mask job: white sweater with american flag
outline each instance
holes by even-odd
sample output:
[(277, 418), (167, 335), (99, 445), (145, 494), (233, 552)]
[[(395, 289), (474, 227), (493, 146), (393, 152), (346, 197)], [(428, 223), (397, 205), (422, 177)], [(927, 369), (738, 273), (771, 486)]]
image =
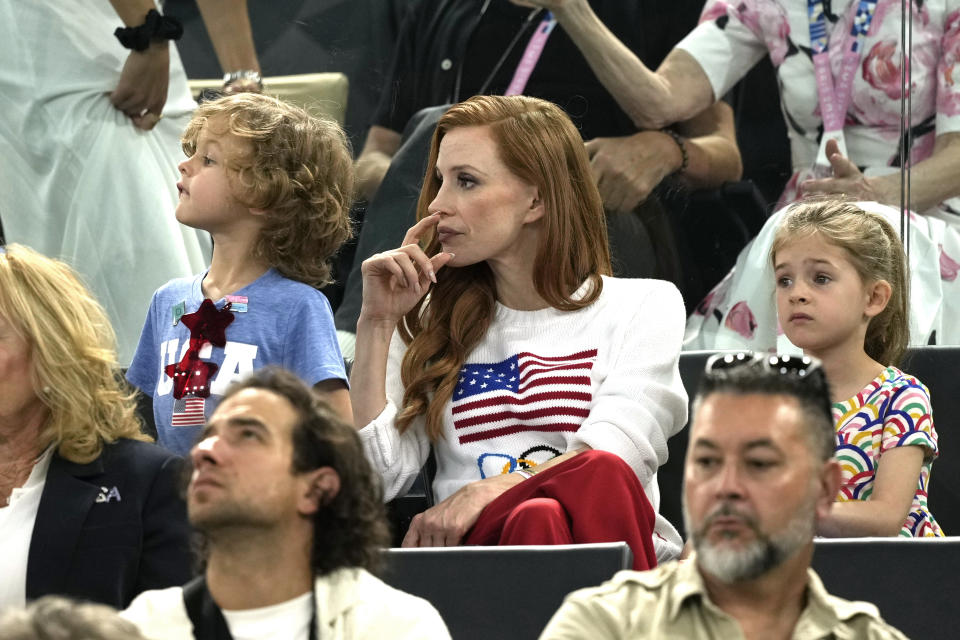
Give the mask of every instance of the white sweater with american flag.
[[(437, 500), (445, 499), (467, 483), (540, 463), (582, 445), (620, 455), (635, 471), (655, 509), (660, 501), (655, 471), (667, 458), (667, 439), (682, 428), (687, 419), (687, 398), (677, 367), (686, 315), (680, 294), (672, 284), (661, 280), (603, 278), (603, 292), (592, 305), (574, 312), (552, 309), (517, 311), (497, 304), (495, 317), (483, 341), (470, 353), (444, 417), (444, 437), (434, 445), (438, 467), (433, 487)], [(369, 459), (382, 475), (387, 500), (406, 493), (427, 458), (430, 446), (421, 417), (401, 436), (393, 424), (404, 393), (399, 370), (406, 347), (396, 332), (391, 343), (386, 382), (388, 404), (378, 417), (359, 432)], [(673, 526), (658, 514), (655, 541), (660, 559), (678, 553), (681, 541)]]

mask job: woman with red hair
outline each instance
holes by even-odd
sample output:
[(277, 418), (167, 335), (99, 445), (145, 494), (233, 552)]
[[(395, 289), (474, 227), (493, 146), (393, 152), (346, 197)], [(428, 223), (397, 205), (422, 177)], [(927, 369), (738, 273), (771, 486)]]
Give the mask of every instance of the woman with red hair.
[(634, 551), (636, 568), (647, 568), (679, 552), (681, 541), (673, 526), (655, 513), (659, 497), (655, 473), (667, 454), (666, 440), (686, 422), (686, 397), (677, 368), (685, 313), (679, 291), (666, 281), (612, 278), (602, 204), (580, 135), (562, 110), (548, 102), (526, 97), (478, 96), (452, 107), (437, 123), (418, 207), (418, 220), (398, 249), (373, 256), (363, 263), (363, 295), (351, 392), (355, 421), (368, 455), (382, 475), (388, 500), (408, 490), (433, 446), (438, 464), (432, 490), (440, 502), (414, 519), (403, 543), (409, 546), (441, 546), (461, 544), (543, 544), (626, 540)]

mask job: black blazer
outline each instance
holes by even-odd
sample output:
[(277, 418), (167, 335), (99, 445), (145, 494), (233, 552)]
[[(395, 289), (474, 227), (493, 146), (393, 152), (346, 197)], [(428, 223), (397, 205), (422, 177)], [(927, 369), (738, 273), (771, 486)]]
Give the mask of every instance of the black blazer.
[(74, 464), (54, 453), (46, 478), (31, 539), (27, 563), (26, 598), (30, 600), (49, 594), (59, 594), (104, 603), (123, 610), (141, 591), (185, 584), (191, 578), (189, 537), (190, 533), (184, 502), (179, 491), (183, 459), (155, 445), (127, 439), (105, 446), (100, 456), (89, 464)]

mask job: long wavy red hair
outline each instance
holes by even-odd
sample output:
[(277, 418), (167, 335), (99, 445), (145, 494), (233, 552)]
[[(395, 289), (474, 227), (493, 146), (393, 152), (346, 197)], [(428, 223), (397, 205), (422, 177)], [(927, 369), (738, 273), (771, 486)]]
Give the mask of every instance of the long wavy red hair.
[[(451, 107), (439, 120), (432, 139), (426, 172), (417, 207), (417, 220), (429, 215), (428, 207), (441, 188), (435, 169), (441, 141), (449, 130), (469, 126), (488, 126), (497, 146), (500, 159), (516, 177), (537, 188), (545, 208), (532, 282), (540, 296), (556, 309), (577, 310), (594, 302), (602, 290), (601, 275), (611, 274), (610, 256), (602, 201), (594, 181), (582, 138), (566, 114), (557, 105), (538, 99), (520, 96), (476, 96)], [(408, 346), (400, 371), (405, 393), (396, 424), (402, 433), (418, 415), (425, 415), (427, 436), (434, 442), (442, 435), (444, 410), (453, 393), (463, 362), (484, 336), (494, 315), (497, 292), (492, 272), (484, 261), (470, 266), (439, 270), (436, 285), (400, 322), (397, 329)], [(442, 248), (434, 236), (425, 241), (427, 255), (434, 255)], [(575, 298), (573, 294), (589, 279), (591, 285), (586, 294)]]

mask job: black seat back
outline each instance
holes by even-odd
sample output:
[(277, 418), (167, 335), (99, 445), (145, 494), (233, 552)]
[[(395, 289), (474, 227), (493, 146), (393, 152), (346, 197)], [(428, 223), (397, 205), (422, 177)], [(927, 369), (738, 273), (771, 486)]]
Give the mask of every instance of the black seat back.
[(884, 619), (911, 638), (930, 640), (957, 638), (960, 627), (960, 609), (954, 609), (956, 593), (953, 587), (956, 579), (956, 569), (960, 564), (960, 538), (916, 539), (892, 538), (872, 538), (868, 539), (816, 539), (813, 565), (830, 594), (852, 600), (865, 600), (876, 605)]
[(960, 535), (960, 441), (952, 436), (960, 433), (960, 376), (956, 373), (960, 365), (960, 346), (925, 346), (909, 348), (900, 368), (904, 371), (916, 377), (928, 387), (931, 397), (933, 421), (937, 432), (940, 455), (933, 464), (928, 489), (928, 507), (947, 535)]
[(689, 431), (689, 419), (692, 419), (692, 406), (706, 361), (715, 351), (685, 351), (680, 353), (679, 364), (681, 378), (688, 395), (688, 424), (668, 441), (669, 456), (667, 462), (659, 468), (657, 473), (660, 492), (660, 513), (673, 524), (685, 539), (686, 535), (682, 512), (682, 489), (685, 457), (688, 443)]
[(463, 547), (398, 549), (385, 550), (386, 569), (382, 577), (391, 586), (427, 599), (438, 609), (454, 638), (461, 640), (500, 638), (537, 638), (568, 593), (580, 588), (598, 585), (617, 572), (632, 567), (632, 553), (625, 542), (596, 544), (539, 546)]

